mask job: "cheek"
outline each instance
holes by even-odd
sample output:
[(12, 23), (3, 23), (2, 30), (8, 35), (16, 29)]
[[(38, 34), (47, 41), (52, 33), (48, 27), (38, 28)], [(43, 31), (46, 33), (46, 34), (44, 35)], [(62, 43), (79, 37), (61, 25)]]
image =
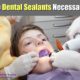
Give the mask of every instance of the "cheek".
[(27, 52), (35, 51), (35, 49), (36, 47), (33, 45), (29, 46), (26, 46), (21, 48), (20, 51), (23, 55), (26, 51)]
[(49, 49), (52, 53), (54, 49), (53, 49), (52, 45), (48, 42), (45, 43), (45, 44), (48, 50)]

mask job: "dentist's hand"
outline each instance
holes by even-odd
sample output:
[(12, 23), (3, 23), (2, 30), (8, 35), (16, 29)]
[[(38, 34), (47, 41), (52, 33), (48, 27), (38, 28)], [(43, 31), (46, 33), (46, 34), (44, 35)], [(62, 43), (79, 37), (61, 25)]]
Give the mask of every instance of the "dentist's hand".
[(63, 48), (66, 50), (73, 50), (78, 51), (80, 48), (80, 38), (75, 38), (77, 39), (72, 39), (68, 41), (63, 44)]
[(36, 65), (38, 61), (38, 56), (36, 52), (30, 52), (30, 53), (22, 55), (16, 59), (13, 63), (8, 66), (4, 68), (6, 74), (14, 74), (17, 75), (13, 78), (17, 78), (17, 77), (25, 75), (29, 73)]
[(80, 15), (79, 17), (75, 19), (69, 28), (66, 32), (67, 36), (71, 39), (73, 39), (78, 32), (80, 35)]
[(80, 54), (79, 53), (75, 51), (63, 50), (59, 52), (54, 54), (54, 52), (52, 56), (51, 55), (52, 66), (55, 67), (67, 69), (75, 69), (80, 70)]

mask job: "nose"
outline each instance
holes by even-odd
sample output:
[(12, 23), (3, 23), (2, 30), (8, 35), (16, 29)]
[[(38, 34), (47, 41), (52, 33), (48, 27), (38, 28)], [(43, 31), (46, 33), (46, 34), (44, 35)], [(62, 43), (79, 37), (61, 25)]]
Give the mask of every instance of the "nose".
[(36, 42), (37, 47), (38, 46), (43, 44), (43, 41), (40, 39), (39, 38)]

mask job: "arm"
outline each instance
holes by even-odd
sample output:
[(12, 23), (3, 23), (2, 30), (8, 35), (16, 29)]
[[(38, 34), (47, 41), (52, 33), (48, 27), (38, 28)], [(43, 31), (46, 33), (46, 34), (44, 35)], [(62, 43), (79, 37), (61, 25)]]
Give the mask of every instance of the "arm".
[(5, 75), (5, 78), (4, 78), (0, 76), (0, 80), (7, 80), (6, 75), (4, 69), (0, 69), (0, 74), (1, 74)]
[[(5, 74), (5, 73), (4, 69), (1, 69), (0, 72), (0, 74)], [(5, 78), (1, 78), (0, 76), (0, 80), (5, 80)]]
[[(0, 77), (0, 80), (8, 80), (8, 79), (4, 70), (5, 69), (0, 69), (0, 74), (4, 74), (5, 76), (5, 78), (1, 77), (3, 78)], [(13, 80), (19, 80), (16, 78), (14, 79), (10, 79)]]
[[(6, 16), (8, 17), (1, 16), (0, 19), (0, 56), (1, 56), (3, 52), (7, 49), (10, 49), (10, 44), (11, 44), (10, 40), (11, 34), (11, 25), (16, 23), (17, 22), (21, 20), (22, 16)], [(12, 24), (12, 22), (13, 22), (13, 23)], [(5, 47), (5, 45), (6, 45), (6, 46)]]
[[(6, 17), (0, 17), (0, 56), (3, 55), (3, 52), (8, 49), (10, 48), (10, 42), (11, 30), (11, 26), (9, 22)], [(5, 47), (5, 45), (6, 45), (6, 46)]]
[[(15, 17), (14, 16), (7, 16), (7, 17), (3, 16), (0, 17), (0, 69), (5, 67), (5, 66), (7, 66), (15, 59), (14, 57), (11, 57), (11, 55), (10, 55), (10, 45), (11, 45), (10, 38), (11, 37), (11, 24), (13, 24), (14, 23), (15, 24), (15, 22), (19, 21), (22, 17), (21, 16), (15, 16)], [(10, 22), (13, 22), (13, 23)], [(16, 21), (14, 22), (14, 21)], [(5, 56), (7, 56), (5, 57)], [(11, 23), (11, 24), (10, 23)], [(5, 62), (6, 61), (6, 62)]]

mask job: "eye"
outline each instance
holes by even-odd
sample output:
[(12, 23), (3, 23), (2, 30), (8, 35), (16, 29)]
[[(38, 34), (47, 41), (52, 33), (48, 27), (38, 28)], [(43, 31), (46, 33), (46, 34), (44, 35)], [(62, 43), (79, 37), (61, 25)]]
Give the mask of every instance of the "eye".
[(28, 46), (33, 42), (28, 42), (27, 44), (26, 42), (24, 46)]
[(42, 41), (47, 41), (47, 39), (45, 38), (43, 38)]

